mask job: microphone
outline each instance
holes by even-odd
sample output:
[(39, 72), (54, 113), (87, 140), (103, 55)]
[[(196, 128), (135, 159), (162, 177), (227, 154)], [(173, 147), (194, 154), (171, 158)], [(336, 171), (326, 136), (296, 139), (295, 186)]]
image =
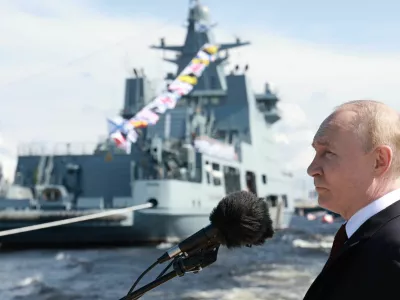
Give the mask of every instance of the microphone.
[(223, 198), (213, 210), (210, 215), (209, 219), (211, 224), (205, 227), (171, 248), (158, 258), (157, 263), (161, 264), (177, 256), (182, 253), (188, 253), (215, 245), (223, 245), (230, 249), (245, 246), (260, 245), (264, 244), (267, 239), (273, 237), (274, 231), (267, 204), (262, 198), (258, 198), (255, 194), (245, 191), (238, 191), (230, 194)]
[[(267, 203), (263, 198), (258, 198), (255, 194), (245, 191), (239, 191), (230, 194), (223, 198), (213, 210), (210, 215), (209, 219), (211, 224), (205, 227), (184, 240), (177, 245), (171, 248), (160, 257), (146, 270), (142, 273), (132, 286), (127, 295), (119, 300), (133, 300), (138, 299), (147, 292), (177, 276), (181, 277), (187, 272), (197, 273), (204, 268), (210, 265), (216, 261), (219, 247), (223, 245), (229, 249), (244, 246), (261, 245), (265, 243), (266, 239), (270, 238), (274, 235), (273, 223), (269, 214)], [(158, 264), (160, 264), (174, 257), (172, 262), (163, 270), (155, 280), (135, 291), (134, 289), (143, 276)], [(171, 265), (174, 270), (164, 275)]]

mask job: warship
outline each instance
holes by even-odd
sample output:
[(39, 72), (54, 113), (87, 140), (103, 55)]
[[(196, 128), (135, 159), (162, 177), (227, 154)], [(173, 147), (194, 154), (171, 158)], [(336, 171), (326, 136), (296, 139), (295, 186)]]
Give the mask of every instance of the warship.
[[(265, 91), (259, 95), (253, 92), (246, 72), (248, 65), (241, 70), (238, 65), (226, 74), (224, 68), (228, 62), (229, 50), (251, 44), (238, 39), (232, 43), (218, 43), (214, 40), (211, 21), (208, 8), (198, 1), (190, 1), (184, 45), (167, 45), (164, 39), (149, 48), (176, 53), (175, 58), (164, 58), (167, 62), (177, 64), (177, 74), (167, 73), (165, 80), (167, 87), (189, 63), (203, 45), (208, 43), (218, 45), (218, 52), (215, 60), (207, 66), (191, 92), (180, 98), (175, 107), (162, 114), (156, 124), (141, 128), (137, 142), (132, 144), (129, 153), (119, 148), (110, 137), (101, 142), (88, 153), (72, 153), (72, 144), (66, 144), (64, 151), (25, 145), (19, 145), (14, 182), (4, 197), (0, 198), (0, 231), (7, 230), (148, 203), (153, 205), (149, 208), (65, 225), (0, 236), (0, 242), (3, 247), (55, 246), (124, 245), (180, 241), (208, 224), (211, 211), (225, 195), (240, 190), (248, 190), (267, 201), (275, 229), (280, 230), (288, 227), (294, 213), (293, 191), (294, 179), (283, 170), (283, 162), (279, 157), (279, 145), (275, 142), (272, 132), (273, 126), (282, 119), (278, 106), (279, 98), (265, 83)], [(151, 82), (142, 70), (135, 70), (131, 77), (126, 79), (124, 107), (119, 114), (126, 121), (156, 97)]]

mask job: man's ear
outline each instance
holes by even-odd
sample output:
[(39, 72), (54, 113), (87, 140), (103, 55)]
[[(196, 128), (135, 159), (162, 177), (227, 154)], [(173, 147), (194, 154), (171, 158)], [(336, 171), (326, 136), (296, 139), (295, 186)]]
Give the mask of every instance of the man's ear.
[(389, 146), (385, 145), (381, 145), (383, 146), (378, 146), (374, 151), (375, 160), (374, 171), (376, 175), (381, 175), (386, 173), (390, 167), (393, 159), (393, 152), (392, 150)]

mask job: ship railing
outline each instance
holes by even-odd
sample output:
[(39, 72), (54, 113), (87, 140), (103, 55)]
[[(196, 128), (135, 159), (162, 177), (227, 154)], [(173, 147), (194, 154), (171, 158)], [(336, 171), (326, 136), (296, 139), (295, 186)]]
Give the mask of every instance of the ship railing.
[(190, 182), (201, 182), (201, 177), (202, 167), (195, 167), (195, 174), (194, 178), (190, 176), (188, 169), (184, 168), (177, 169), (171, 170), (166, 170), (165, 166), (142, 167), (138, 165), (133, 164), (132, 169), (132, 178), (135, 180), (145, 180), (149, 181), (166, 180), (176, 180)]
[(17, 151), (18, 156), (42, 156), (65, 155), (89, 155), (93, 154), (95, 150), (99, 143), (83, 142), (85, 143), (62, 143), (46, 144), (36, 143), (22, 144), (18, 146)]

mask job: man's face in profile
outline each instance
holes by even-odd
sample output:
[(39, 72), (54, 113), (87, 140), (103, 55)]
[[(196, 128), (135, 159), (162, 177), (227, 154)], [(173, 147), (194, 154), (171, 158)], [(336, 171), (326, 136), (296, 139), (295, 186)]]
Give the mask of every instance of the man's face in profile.
[(334, 113), (326, 119), (321, 125), (314, 138), (313, 145), (315, 152), (315, 156), (307, 171), (309, 175), (314, 178), (314, 182), (318, 196), (318, 201), (320, 206), (329, 210), (343, 215), (359, 197), (365, 197), (365, 191), (373, 178), (373, 161), (370, 156), (366, 155), (361, 140), (356, 134), (350, 123), (356, 115), (351, 111), (340, 111)]

